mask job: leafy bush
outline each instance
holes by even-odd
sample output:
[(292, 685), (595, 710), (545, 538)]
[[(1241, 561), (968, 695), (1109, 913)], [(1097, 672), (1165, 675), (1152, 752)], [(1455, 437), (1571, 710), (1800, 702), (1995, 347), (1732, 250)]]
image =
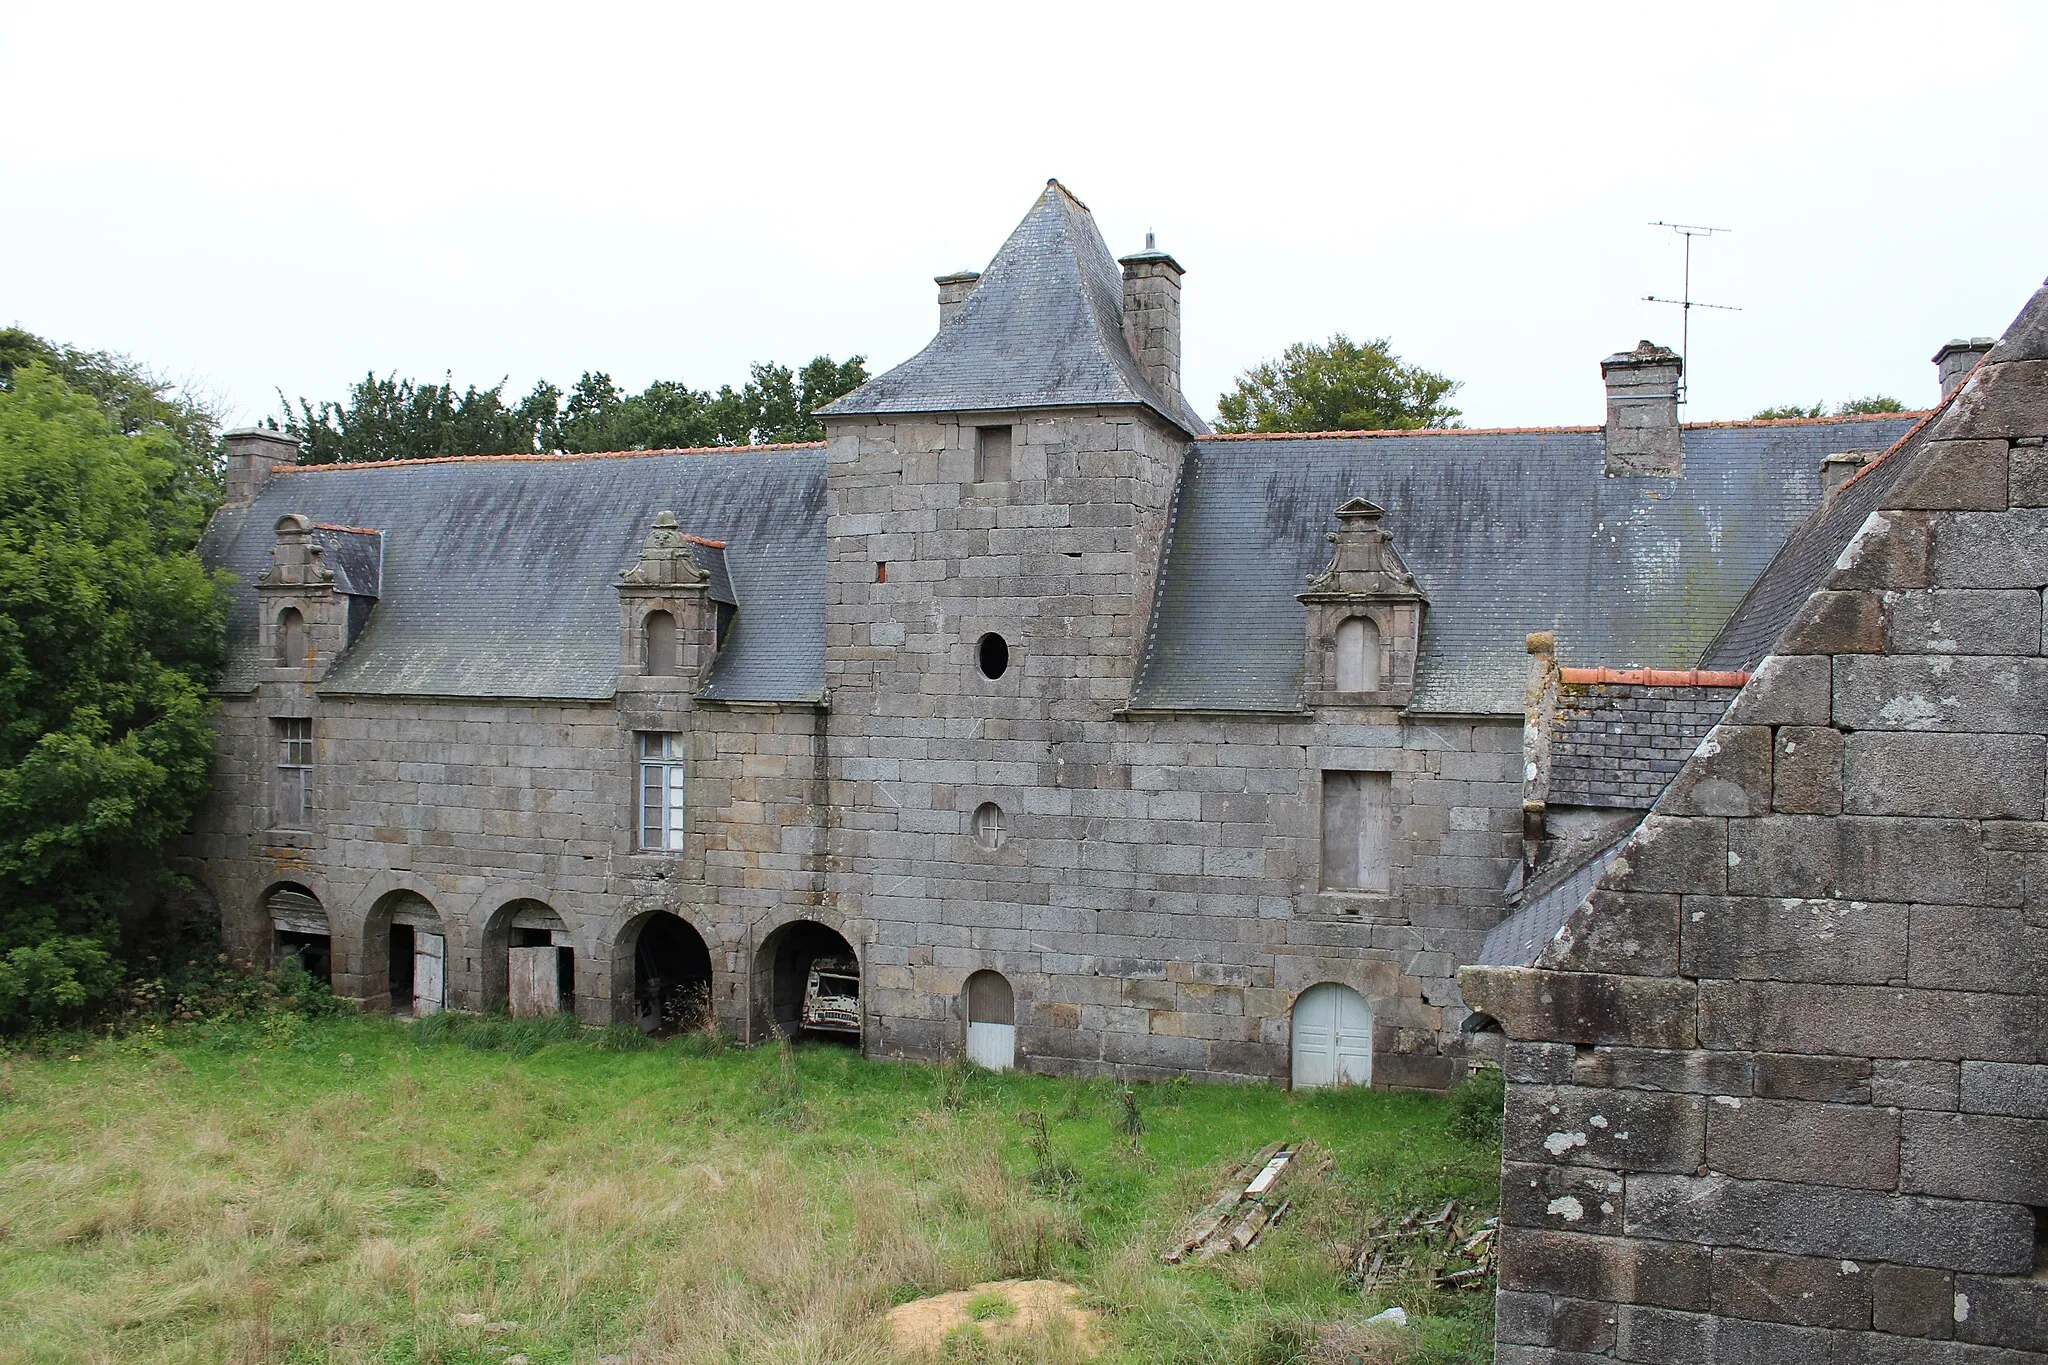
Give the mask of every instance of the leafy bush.
[(1503, 1073), (1498, 1068), (1484, 1067), (1472, 1072), (1450, 1091), (1451, 1116), (1448, 1126), (1453, 1135), (1472, 1141), (1498, 1142), (1502, 1134), (1504, 1118), (1505, 1082)]

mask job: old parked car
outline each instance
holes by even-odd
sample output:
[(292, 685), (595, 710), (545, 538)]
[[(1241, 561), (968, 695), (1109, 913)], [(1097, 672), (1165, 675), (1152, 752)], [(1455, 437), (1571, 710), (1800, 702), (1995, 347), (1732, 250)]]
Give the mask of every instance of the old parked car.
[(813, 959), (809, 969), (800, 1023), (804, 1029), (858, 1036), (861, 1030), (859, 966), (854, 958), (844, 955)]

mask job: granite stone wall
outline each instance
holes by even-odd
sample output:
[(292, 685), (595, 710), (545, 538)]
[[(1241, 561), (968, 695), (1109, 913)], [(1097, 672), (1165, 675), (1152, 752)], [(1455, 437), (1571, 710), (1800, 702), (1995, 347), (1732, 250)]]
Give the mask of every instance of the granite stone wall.
[(1593, 1361), (2016, 1364), (2048, 1352), (2048, 1279), (2040, 1276), (2048, 1207), (2048, 1048), (2042, 983), (2048, 964), (2048, 662), (2041, 650), (2048, 549), (2048, 290), (1928, 435), (1887, 496), (1592, 896), (1532, 969), (1466, 968), (1465, 998), (1505, 1026), (1508, 1085), (1497, 1361), (1507, 1365)]

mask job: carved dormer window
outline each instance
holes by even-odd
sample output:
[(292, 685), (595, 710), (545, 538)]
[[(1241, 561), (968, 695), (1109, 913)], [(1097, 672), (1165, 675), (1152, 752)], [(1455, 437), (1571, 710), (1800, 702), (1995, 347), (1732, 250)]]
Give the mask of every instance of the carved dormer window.
[(1312, 707), (1369, 706), (1407, 706), (1412, 698), (1426, 596), (1393, 547), (1391, 534), (1382, 527), (1383, 509), (1359, 497), (1335, 509), (1340, 529), (1328, 535), (1334, 551), (1327, 569), (1312, 577), (1298, 598), (1306, 610), (1305, 700)]
[(662, 680), (646, 684), (659, 690), (695, 691), (704, 681), (731, 618), (730, 588), (724, 577), (723, 543), (683, 533), (673, 512), (663, 511), (655, 516), (635, 564), (621, 574), (618, 582), (621, 604), (621, 675)]
[(651, 676), (673, 676), (678, 670), (676, 618), (668, 611), (655, 610), (648, 613), (642, 624), (642, 658), (644, 671)]

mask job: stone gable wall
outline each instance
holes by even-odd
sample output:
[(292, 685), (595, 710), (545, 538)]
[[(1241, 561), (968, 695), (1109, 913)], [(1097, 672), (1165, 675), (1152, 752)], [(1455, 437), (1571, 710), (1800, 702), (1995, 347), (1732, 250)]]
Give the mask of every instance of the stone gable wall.
[(2048, 1189), (2048, 811), (2043, 811), (2048, 685), (2041, 627), (2048, 558), (2048, 351), (1979, 369), (1903, 475), (1596, 891), (1532, 969), (1467, 968), (1466, 1000), (1500, 1020), (1509, 1036), (1497, 1357), (1501, 1365), (1583, 1362), (1873, 1362), (2013, 1365), (2048, 1352), (2048, 1280), (2037, 1277)]

